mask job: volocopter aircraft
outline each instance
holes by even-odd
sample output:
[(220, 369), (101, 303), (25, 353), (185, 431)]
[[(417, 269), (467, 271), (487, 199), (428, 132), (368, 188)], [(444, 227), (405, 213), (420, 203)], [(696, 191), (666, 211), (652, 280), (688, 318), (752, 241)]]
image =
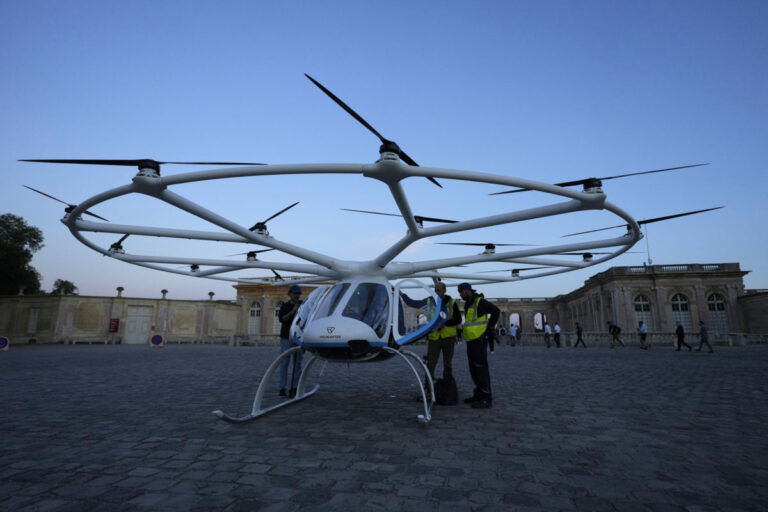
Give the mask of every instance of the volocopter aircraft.
[[(237, 282), (308, 285), (315, 288), (302, 304), (291, 327), (291, 336), (298, 346), (279, 355), (269, 367), (259, 384), (250, 414), (237, 418), (215, 410), (217, 416), (229, 422), (245, 422), (315, 394), (320, 385), (308, 389), (307, 379), (315, 361), (372, 362), (398, 356), (410, 366), (422, 393), (423, 413), (416, 416), (423, 425), (430, 421), (434, 398), (432, 378), (418, 355), (404, 348), (445, 323), (441, 300), (424, 280), (461, 280), (476, 285), (531, 279), (581, 269), (604, 262), (623, 254), (643, 237), (640, 225), (717, 209), (711, 208), (639, 221), (609, 201), (601, 186), (604, 180), (697, 167), (704, 163), (552, 184), (516, 177), (441, 168), (421, 167), (394, 142), (382, 136), (369, 123), (315, 79), (305, 76), (381, 141), (378, 160), (368, 164), (291, 164), (271, 165), (249, 162), (168, 162), (149, 159), (22, 159), (26, 162), (127, 166), (139, 168), (131, 182), (96, 195), (74, 205), (28, 186), (32, 190), (67, 205), (62, 221), (78, 241), (102, 255), (143, 267), (183, 275)], [(246, 177), (326, 174), (362, 176), (381, 182), (388, 190), (400, 213), (351, 210), (357, 212), (401, 217), (406, 229), (402, 237), (374, 258), (363, 261), (344, 260), (284, 241), (267, 231), (267, 223), (297, 205), (293, 204), (250, 227), (235, 222), (172, 191), (173, 186), (211, 180)], [(516, 223), (587, 210), (602, 210), (617, 215), (627, 229), (624, 234), (586, 241), (544, 246), (482, 242), (461, 242), (454, 245), (483, 246), (482, 253), (418, 261), (393, 261), (414, 242), (430, 237)], [(442, 188), (438, 179), (516, 187), (496, 194), (536, 191), (555, 196), (550, 204), (488, 216), (453, 220), (414, 215), (403, 181), (423, 177)], [(90, 211), (97, 205), (130, 194), (146, 194), (221, 228), (217, 232), (112, 223)], [(248, 251), (244, 260), (194, 258), (187, 255), (156, 256), (129, 253), (123, 246), (129, 235), (253, 244), (267, 249)], [(295, 397), (263, 408), (264, 393), (281, 362), (301, 349), (313, 355), (302, 370)], [(419, 313), (427, 318), (425, 325), (414, 325), (406, 314), (402, 296), (404, 289), (413, 289), (432, 298)], [(221, 168), (162, 176), (160, 171), (163, 164), (226, 166)], [(510, 263), (517, 267), (506, 270), (507, 275), (492, 277), (485, 271), (473, 271), (465, 267), (490, 262)], [(225, 275), (245, 269), (271, 270), (275, 278), (236, 278)], [(260, 261), (258, 253), (277, 250), (304, 262)], [(84, 233), (112, 233), (122, 238), (106, 247), (87, 238)], [(284, 281), (280, 271), (298, 273), (303, 277)], [(105, 222), (84, 220), (84, 213)], [(189, 266), (189, 270), (179, 270), (178, 265)], [(581, 184), (582, 190), (568, 188)]]

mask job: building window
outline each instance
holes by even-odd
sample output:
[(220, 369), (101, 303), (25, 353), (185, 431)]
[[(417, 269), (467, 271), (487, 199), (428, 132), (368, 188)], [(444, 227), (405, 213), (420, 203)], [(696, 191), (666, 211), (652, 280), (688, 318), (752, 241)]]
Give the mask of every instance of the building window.
[(686, 332), (693, 332), (692, 320), (689, 306), (689, 302), (686, 296), (681, 294), (677, 294), (672, 297), (671, 304), (674, 322), (676, 326), (678, 322), (682, 325)]
[(648, 329), (651, 329), (653, 322), (650, 302), (646, 296), (642, 295), (638, 295), (634, 300), (635, 319), (637, 324), (642, 321)]
[(509, 326), (514, 325), (519, 329), (520, 329), (520, 317), (519, 313), (514, 312), (516, 313), (511, 313), (509, 317)]
[(721, 294), (713, 293), (707, 298), (708, 306), (708, 318), (709, 328), (711, 332), (722, 333), (728, 333), (728, 325), (726, 309), (725, 299)]
[(249, 311), (248, 328), (248, 334), (251, 335), (260, 334), (261, 328), (261, 306), (259, 302), (254, 302), (251, 307)]

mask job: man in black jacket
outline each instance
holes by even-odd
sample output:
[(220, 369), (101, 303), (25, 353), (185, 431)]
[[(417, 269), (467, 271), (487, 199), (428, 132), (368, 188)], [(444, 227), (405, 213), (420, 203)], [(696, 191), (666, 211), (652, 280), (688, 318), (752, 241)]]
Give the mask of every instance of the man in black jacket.
[(685, 332), (683, 327), (680, 322), (677, 322), (676, 334), (677, 336), (677, 351), (681, 351), (681, 346), (683, 345), (687, 347), (690, 352), (693, 348), (684, 341), (685, 336)]

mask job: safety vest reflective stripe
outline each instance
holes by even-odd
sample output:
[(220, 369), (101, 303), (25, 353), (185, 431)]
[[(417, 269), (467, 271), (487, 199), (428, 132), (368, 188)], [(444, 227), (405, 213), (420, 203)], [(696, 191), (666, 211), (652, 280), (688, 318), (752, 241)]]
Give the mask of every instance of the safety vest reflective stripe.
[(477, 297), (472, 305), (466, 310), (465, 319), (466, 319), (463, 331), (463, 336), (466, 341), (470, 341), (478, 338), (482, 336), (486, 330), (488, 318), (487, 314), (480, 317), (476, 317), (477, 310), (479, 306), (480, 297)]
[[(428, 340), (437, 340), (445, 338), (456, 337), (456, 326), (444, 326), (439, 329), (431, 332), (428, 336)], [(453, 310), (455, 302), (455, 299), (452, 298), (449, 302), (447, 306), (447, 311), (449, 318), (453, 318)], [(430, 300), (431, 302), (431, 298), (428, 298), (428, 304)]]

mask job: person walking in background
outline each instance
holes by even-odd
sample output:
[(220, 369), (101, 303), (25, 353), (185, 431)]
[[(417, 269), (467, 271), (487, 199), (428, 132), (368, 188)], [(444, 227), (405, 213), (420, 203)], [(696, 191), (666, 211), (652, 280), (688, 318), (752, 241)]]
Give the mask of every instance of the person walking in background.
[(517, 326), (513, 323), (511, 323), (510, 326), (509, 334), (510, 340), (510, 346), (514, 346), (516, 344), (517, 336)]
[(576, 331), (577, 339), (575, 345), (574, 343), (574, 348), (578, 347), (578, 346), (580, 342), (585, 349), (587, 347), (586, 346), (583, 339), (583, 330), (581, 326), (577, 321), (575, 325), (576, 327)]
[(610, 321), (608, 323), (608, 330), (612, 337), (611, 342), (610, 348), (612, 349), (617, 344), (624, 348), (625, 345), (619, 337), (621, 332), (621, 328), (617, 325)]
[(684, 341), (685, 335), (685, 331), (683, 327), (680, 322), (676, 322), (677, 326), (676, 330), (677, 342), (677, 351), (681, 351), (681, 346), (683, 345), (687, 347), (690, 352), (693, 348)]
[(700, 352), (705, 343), (709, 349), (709, 353), (713, 353), (713, 350), (711, 346), (708, 341), (708, 331), (703, 321), (700, 321), (699, 324), (700, 328), (699, 330), (700, 344), (697, 350)]
[(550, 348), (550, 344), (551, 334), (552, 333), (551, 328), (548, 323), (548, 322), (544, 321), (544, 340), (547, 348)]
[(561, 329), (558, 322), (555, 322), (554, 331), (554, 341), (558, 349), (559, 348), (561, 347), (560, 341), (560, 337)]
[(647, 332), (647, 327), (643, 321), (639, 321), (639, 323), (637, 331), (639, 336), (640, 342), (640, 349), (647, 349), (650, 347), (646, 344)]

